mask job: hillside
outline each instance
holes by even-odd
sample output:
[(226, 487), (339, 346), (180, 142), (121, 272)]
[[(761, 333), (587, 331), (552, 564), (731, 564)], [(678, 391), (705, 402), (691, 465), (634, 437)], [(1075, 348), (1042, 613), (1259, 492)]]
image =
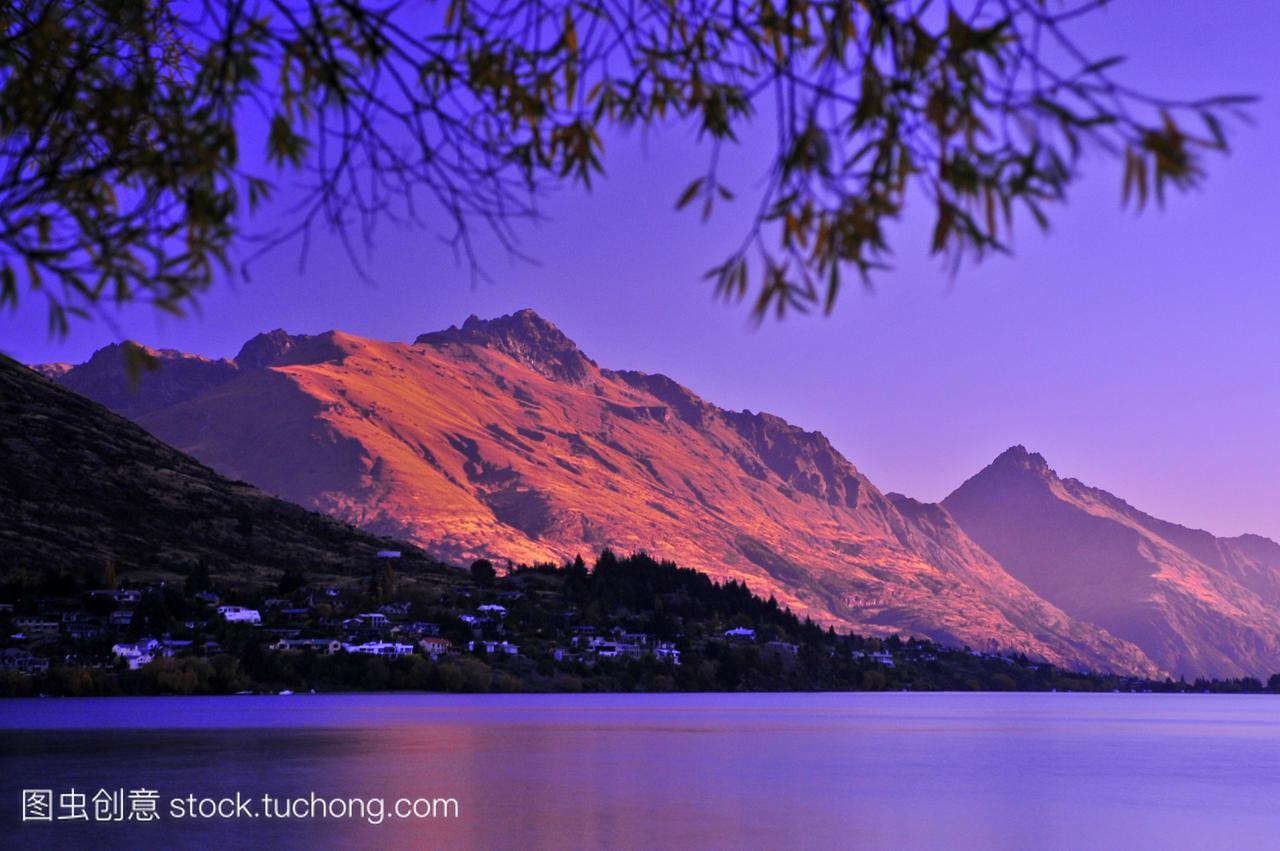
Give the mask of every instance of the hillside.
[(818, 433), (805, 431), (769, 414), (719, 409), (666, 376), (602, 369), (552, 324), (528, 310), (494, 320), (469, 319), (462, 327), (422, 335), (412, 344), (368, 340), (339, 332), (304, 337), (277, 331), (251, 339), (232, 362), (160, 352), (162, 361), (180, 363), (184, 376), (144, 375), (140, 389), (123, 401), (113, 392), (119, 381), (97, 371), (123, 360), (107, 350), (57, 380), (119, 407), (156, 436), (228, 475), (379, 534), (409, 539), (440, 558), (460, 560), (483, 556), (520, 562), (561, 561), (608, 546), (625, 551), (646, 550), (724, 579), (735, 579), (818, 622), (879, 634), (911, 632), (951, 643), (1019, 651), (1062, 665), (1152, 674), (1157, 668), (1137, 648), (1048, 604), (1006, 573), (937, 508), (895, 505)]
[(118, 572), (161, 576), (184, 573), (201, 562), (223, 577), (254, 576), (304, 565), (319, 573), (368, 575), (378, 549), (401, 549), (403, 570), (444, 570), (412, 547), (366, 533), (266, 494), (242, 482), (231, 481), (159, 441), (128, 420), (6, 358), (0, 359), (0, 564), (6, 571), (100, 573), (109, 560)]
[(1135, 644), (1167, 671), (1188, 676), (1258, 676), (1280, 670), (1280, 546), (1262, 537), (1221, 538), (1154, 518), (1109, 493), (1070, 478), (1060, 478), (1042, 456), (1014, 446), (944, 500), (943, 504), (967, 534), (1033, 591), (1072, 616), (1092, 622)]

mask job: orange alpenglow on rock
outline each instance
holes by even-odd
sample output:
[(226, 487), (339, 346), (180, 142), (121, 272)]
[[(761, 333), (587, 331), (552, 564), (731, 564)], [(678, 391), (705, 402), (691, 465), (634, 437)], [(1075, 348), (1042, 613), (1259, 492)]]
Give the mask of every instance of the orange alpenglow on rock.
[(1156, 675), (1169, 670), (1170, 657), (1136, 631), (1130, 641), (1032, 590), (1032, 580), (1009, 572), (953, 519), (948, 508), (883, 494), (819, 433), (804, 431), (771, 414), (719, 409), (666, 376), (602, 369), (551, 323), (527, 310), (493, 320), (469, 319), (461, 327), (422, 335), (412, 344), (364, 339), (336, 331), (310, 336), (274, 331), (249, 340), (235, 361), (211, 361), (171, 352), (157, 353), (168, 369), (143, 375), (138, 392), (121, 398), (109, 368), (123, 359), (97, 355), (84, 366), (53, 371), (59, 382), (117, 408), (158, 436), (224, 474), (379, 533), (410, 540), (443, 558), (559, 562), (604, 548), (641, 551), (732, 580), (822, 623), (865, 632), (918, 634), (983, 650), (1020, 651), (1064, 666)]

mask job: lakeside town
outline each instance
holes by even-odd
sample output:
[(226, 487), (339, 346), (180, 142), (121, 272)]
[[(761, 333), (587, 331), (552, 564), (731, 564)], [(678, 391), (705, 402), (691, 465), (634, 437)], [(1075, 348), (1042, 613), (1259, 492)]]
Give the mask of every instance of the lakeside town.
[(366, 577), (316, 583), (300, 570), (285, 571), (274, 585), (219, 584), (205, 569), (194, 570), (181, 582), (120, 580), (109, 570), (78, 582), (64, 575), (36, 590), (0, 585), (0, 694), (243, 693), (356, 690), (509, 691), (998, 689), (1003, 690), (1169, 690), (1262, 691), (1263, 683), (1250, 679), (1187, 684), (1069, 672), (999, 649), (946, 648), (925, 640), (838, 635), (754, 595), (739, 582), (715, 583), (703, 574), (638, 555), (621, 558), (606, 550), (590, 571), (580, 558), (571, 564), (509, 567), (502, 576), (491, 562), (479, 559), (466, 571), (453, 569), (429, 584), (402, 580), (394, 571), (399, 553), (383, 551)]

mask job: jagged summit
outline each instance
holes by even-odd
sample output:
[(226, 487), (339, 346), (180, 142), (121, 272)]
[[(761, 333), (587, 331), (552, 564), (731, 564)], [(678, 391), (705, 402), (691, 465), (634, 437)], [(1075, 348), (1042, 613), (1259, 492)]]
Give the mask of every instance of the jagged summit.
[(1051, 475), (1055, 474), (1042, 454), (1027, 450), (1025, 446), (1018, 444), (1006, 450), (994, 459), (989, 468), (996, 469), (1017, 469), (1028, 470), (1043, 475)]
[(527, 365), (547, 378), (573, 384), (583, 382), (596, 366), (559, 328), (531, 309), (526, 308), (488, 321), (471, 314), (461, 327), (454, 326), (442, 331), (426, 333), (416, 338), (415, 343), (440, 347), (455, 344), (483, 346), (503, 353)]
[(57, 370), (35, 367), (40, 372), (75, 391), (88, 396), (127, 416), (135, 416), (158, 407), (174, 404), (216, 386), (235, 376), (238, 367), (229, 360), (208, 358), (171, 349), (142, 348), (159, 363), (160, 370), (143, 372), (136, 380), (128, 373), (123, 343), (112, 343), (98, 350), (85, 363), (66, 369)]
[(237, 365), (243, 369), (264, 368), (276, 362), (288, 353), (294, 346), (294, 338), (282, 329), (278, 328), (268, 332), (261, 333), (246, 341), (234, 359)]
[(1280, 548), (1264, 539), (1224, 539), (1145, 514), (1116, 495), (1073, 478), (1061, 478), (1036, 454), (1016, 445), (941, 502), (967, 536), (998, 561), (1008, 573), (1070, 616), (1096, 625), (1142, 648), (1164, 671), (1187, 676), (1260, 676), (1280, 665)]
[(339, 361), (348, 353), (345, 346), (354, 340), (358, 339), (339, 331), (328, 331), (317, 335), (289, 334), (280, 328), (254, 336), (246, 342), (235, 359), (236, 365), (243, 370), (263, 369), (273, 366)]

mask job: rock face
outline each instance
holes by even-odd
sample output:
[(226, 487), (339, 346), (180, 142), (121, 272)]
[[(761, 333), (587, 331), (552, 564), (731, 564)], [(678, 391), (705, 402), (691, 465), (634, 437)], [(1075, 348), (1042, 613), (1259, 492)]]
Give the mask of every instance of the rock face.
[[(464, 560), (482, 556), (519, 562), (558, 561), (601, 549), (643, 550), (724, 579), (732, 578), (821, 622), (874, 633), (909, 632), (983, 649), (1017, 650), (1067, 666), (1154, 673), (1157, 667), (1134, 645), (1066, 614), (1013, 579), (938, 507), (887, 498), (824, 438), (768, 414), (720, 410), (666, 376), (601, 369), (553, 325), (529, 310), (488, 321), (471, 317), (462, 327), (422, 335), (412, 344), (374, 341), (336, 332), (303, 338), (272, 331), (249, 342), (219, 382), (161, 406), (143, 383), (139, 401), (118, 403), (152, 433), (227, 475), (377, 533), (407, 538), (442, 558)], [(97, 397), (91, 381), (77, 380), (82, 391)], [(80, 367), (60, 379), (71, 385)]]
[(401, 549), (400, 569), (444, 569), (413, 548), (377, 537), (271, 496), (241, 482), (229, 481), (188, 456), (166, 446), (134, 423), (10, 360), (0, 357), (0, 570), (70, 570), (76, 575), (101, 570), (109, 560), (118, 570), (157, 576), (180, 575), (201, 562), (222, 576), (264, 578), (262, 571), (305, 565), (318, 574), (368, 575), (378, 549)]
[(942, 502), (966, 533), (1028, 588), (1073, 617), (1091, 622), (1138, 646), (1165, 671), (1184, 676), (1265, 676), (1280, 670), (1280, 545), (1256, 535), (1227, 539), (1153, 518), (1109, 493), (1057, 475), (1041, 456), (1018, 446), (1007, 451)]
[(68, 369), (59, 364), (41, 365), (34, 368), (70, 389), (87, 396), (126, 416), (134, 417), (150, 411), (190, 399), (227, 381), (237, 373), (236, 364), (226, 360), (216, 360), (171, 350), (146, 349), (159, 367), (156, 371), (144, 372), (133, 382), (124, 368), (124, 351), (122, 345), (112, 345), (99, 350), (84, 364)]

